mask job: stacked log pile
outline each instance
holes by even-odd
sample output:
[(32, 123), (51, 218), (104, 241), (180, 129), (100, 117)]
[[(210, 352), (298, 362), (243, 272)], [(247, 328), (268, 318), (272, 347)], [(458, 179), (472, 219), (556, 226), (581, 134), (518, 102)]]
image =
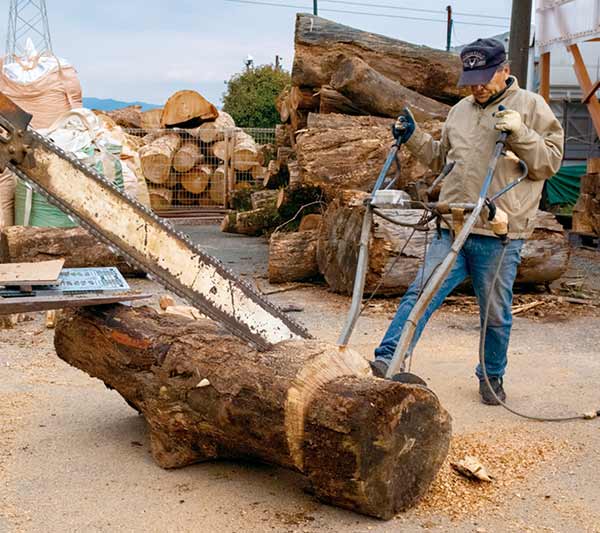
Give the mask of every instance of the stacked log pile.
[(223, 206), (226, 200), (226, 180), (230, 180), (227, 189), (248, 188), (262, 182), (267, 174), (267, 165), (271, 159), (272, 145), (260, 145), (240, 128), (236, 128), (233, 118), (225, 112), (221, 111), (195, 91), (186, 90), (177, 92), (170, 97), (163, 108), (142, 112), (139, 105), (104, 113), (118, 124), (126, 128), (139, 139), (139, 169), (148, 184), (150, 202), (153, 209), (163, 211), (174, 207)]
[(600, 158), (593, 158), (588, 160), (587, 171), (586, 175), (582, 176), (580, 184), (580, 195), (573, 211), (573, 220), (572, 224), (573, 230), (578, 233), (600, 235)]
[[(296, 18), (295, 49), (291, 86), (278, 97), (277, 105), (282, 123), (276, 142), (290, 146), (286, 156), (290, 182), (293, 170), (297, 183), (321, 188), (326, 206), (315, 244), (313, 235), (273, 235), (270, 248), (269, 275), (271, 282), (304, 279), (315, 261), (319, 271), (333, 291), (348, 294), (352, 291), (357, 257), (365, 193), (371, 190), (392, 144), (391, 125), (404, 107), (409, 107), (422, 129), (438, 140), (449, 108), (467, 93), (456, 86), (462, 68), (457, 55), (361, 31), (310, 15), (300, 14)], [(415, 235), (397, 261), (398, 250), (412, 231), (377, 217), (372, 232), (366, 291), (379, 285), (379, 293), (385, 295), (402, 294), (413, 279), (421, 262), (426, 236), (420, 232)], [(549, 282), (559, 277), (566, 269), (569, 255), (564, 233), (551, 216), (539, 213), (535, 232), (524, 248), (518, 280), (527, 283)], [(393, 186), (415, 194), (420, 183), (430, 183), (434, 176), (403, 147), (399, 156), (401, 172)], [(415, 223), (421, 215), (420, 210), (394, 214), (405, 222)], [(299, 242), (306, 245), (304, 268), (297, 274)], [(288, 276), (284, 274), (283, 249), (287, 246)], [(397, 170), (392, 166), (389, 177)]]

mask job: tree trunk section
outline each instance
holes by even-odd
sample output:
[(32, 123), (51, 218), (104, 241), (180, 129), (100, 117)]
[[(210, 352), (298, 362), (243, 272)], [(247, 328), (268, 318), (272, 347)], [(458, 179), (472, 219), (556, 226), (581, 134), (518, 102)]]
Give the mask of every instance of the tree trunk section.
[(140, 160), (142, 171), (146, 179), (151, 182), (157, 184), (163, 184), (168, 180), (173, 158), (181, 143), (180, 137), (175, 133), (171, 133), (161, 136), (141, 148), (139, 152)]
[(211, 179), (209, 189), (209, 194), (212, 201), (216, 204), (222, 205), (225, 201), (225, 170), (223, 166), (219, 166), (215, 171)]
[(282, 283), (303, 280), (313, 278), (319, 274), (319, 270), (316, 258), (316, 253), (318, 238), (318, 230), (306, 230), (292, 233), (277, 232), (272, 234), (269, 245), (268, 278), (270, 283)]
[(295, 39), (295, 52), (292, 73), (292, 84), (296, 86), (317, 88), (330, 83), (331, 77), (343, 57), (358, 57), (386, 77), (412, 90), (431, 98), (453, 104), (468, 93), (465, 88), (456, 88), (462, 67), (458, 54), (451, 53), (405, 42), (368, 32), (362, 31), (315, 16), (299, 13), (296, 18)]
[(0, 235), (0, 263), (12, 263), (37, 262), (58, 259), (65, 259), (64, 268), (107, 267), (112, 266), (117, 267), (122, 274), (128, 276), (144, 274), (137, 267), (129, 265), (124, 258), (114, 253), (104, 244), (99, 242), (82, 228), (62, 228), (11, 226), (3, 229)]
[(129, 129), (138, 129), (142, 128), (142, 115), (141, 106), (137, 105), (133, 105), (110, 111), (101, 111), (101, 114), (107, 115), (109, 117), (119, 126)]
[(142, 129), (147, 130), (153, 130), (161, 128), (161, 124), (162, 108), (158, 108), (156, 109), (152, 109), (141, 113), (141, 125)]
[(173, 170), (183, 173), (189, 171), (202, 161), (203, 156), (198, 145), (192, 142), (184, 142), (174, 155), (172, 163)]
[[(356, 269), (364, 208), (361, 204), (367, 194), (357, 191), (343, 191), (328, 207), (323, 218), (317, 250), (317, 260), (320, 271), (332, 291), (348, 295), (352, 293)], [(412, 233), (412, 229), (396, 225), (375, 215), (369, 242), (369, 257), (365, 287), (365, 295), (369, 295), (378, 285), (377, 294), (384, 296), (402, 295), (414, 280), (423, 258), (426, 239), (424, 232), (416, 232), (398, 260), (398, 252)], [(534, 284), (551, 282), (557, 279), (565, 272), (568, 265), (569, 249), (564, 233), (551, 214), (539, 211), (536, 220), (536, 228), (531, 238), (526, 241), (522, 250), (522, 261), (517, 273), (517, 283)], [(384, 210), (388, 215), (405, 223), (415, 223), (421, 218), (422, 210)], [(436, 237), (433, 225), (426, 242)]]
[(405, 107), (409, 107), (418, 122), (430, 119), (445, 120), (449, 110), (449, 106), (422, 95), (388, 78), (369, 66), (366, 62), (357, 57), (343, 59), (331, 77), (331, 86), (347, 97), (356, 105), (374, 115), (396, 118)]
[[(330, 114), (317, 119), (327, 121), (327, 127), (309, 128), (297, 137), (297, 158), (302, 183), (322, 187), (328, 200), (333, 199), (340, 190), (351, 189), (371, 191), (387, 156), (393, 140), (390, 127), (394, 120), (389, 120), (388, 125), (376, 123), (374, 126), (375, 117), (356, 117)], [(400, 151), (401, 173), (395, 187), (401, 188), (428, 175), (430, 171), (405, 149)], [(434, 120), (421, 123), (420, 127), (435, 138), (440, 138), (442, 123)], [(393, 176), (396, 167), (392, 166), (389, 175)], [(308, 120), (314, 120), (312, 113)]]
[(538, 211), (536, 216), (534, 233), (525, 242), (521, 252), (521, 263), (518, 268), (516, 282), (524, 284), (534, 284), (549, 283), (561, 277), (567, 271), (570, 255), (570, 249), (567, 237), (562, 227), (556, 220), (553, 214), (546, 212)]
[(219, 111), (218, 117), (213, 121), (204, 123), (190, 133), (205, 143), (211, 143), (225, 139), (223, 130), (227, 129), (231, 129), (235, 127), (234, 119), (227, 113), (223, 111)]
[(258, 150), (254, 139), (249, 135), (240, 130), (236, 132), (235, 145), (233, 151), (233, 165), (236, 170), (246, 171), (250, 169), (254, 166), (258, 165)]
[(68, 312), (58, 322), (54, 344), (59, 358), (97, 378), (116, 391), (145, 417), (149, 427), (152, 458), (163, 468), (177, 468), (199, 462), (221, 459), (253, 459), (299, 471), (309, 479), (316, 497), (325, 502), (386, 520), (414, 505), (426, 491), (447, 454), (450, 436), (450, 418), (433, 393), (424, 387), (373, 378), (366, 363), (357, 353), (317, 341), (289, 341), (263, 353), (252, 350), (247, 343), (227, 334), (213, 322), (159, 314), (147, 307), (133, 308), (119, 305)]
[(207, 188), (213, 174), (211, 166), (202, 165), (180, 176), (179, 177), (180, 183), (185, 190), (194, 194), (199, 194), (204, 192)]
[(327, 85), (321, 87), (318, 93), (320, 99), (319, 112), (321, 114), (326, 114), (333, 113), (349, 115), (368, 115), (368, 112), (358, 107), (354, 102), (331, 87)]
[(188, 90), (183, 90), (175, 93), (169, 98), (164, 107), (161, 116), (161, 128), (173, 127), (190, 128), (199, 126), (202, 122), (216, 119), (219, 113), (216, 107), (208, 101), (196, 91)]

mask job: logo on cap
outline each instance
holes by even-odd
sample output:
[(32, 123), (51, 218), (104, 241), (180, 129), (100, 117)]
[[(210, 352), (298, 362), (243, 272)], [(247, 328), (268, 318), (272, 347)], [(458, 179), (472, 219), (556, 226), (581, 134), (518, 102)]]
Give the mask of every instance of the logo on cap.
[(485, 67), (487, 58), (485, 54), (479, 51), (470, 50), (463, 58), (463, 67), (466, 69), (476, 69), (481, 67)]

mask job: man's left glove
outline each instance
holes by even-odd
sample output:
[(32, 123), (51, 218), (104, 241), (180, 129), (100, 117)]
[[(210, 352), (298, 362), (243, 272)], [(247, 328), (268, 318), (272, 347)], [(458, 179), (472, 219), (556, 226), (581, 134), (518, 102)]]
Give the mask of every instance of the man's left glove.
[(414, 132), (416, 128), (416, 122), (410, 110), (406, 106), (400, 114), (397, 119), (393, 127), (393, 133), (395, 138), (399, 139), (403, 144), (407, 142), (410, 138)]
[(522, 119), (520, 113), (514, 110), (506, 109), (494, 113), (497, 120), (495, 127), (498, 130), (503, 131), (509, 133), (515, 133), (519, 131), (521, 127), (522, 123)]

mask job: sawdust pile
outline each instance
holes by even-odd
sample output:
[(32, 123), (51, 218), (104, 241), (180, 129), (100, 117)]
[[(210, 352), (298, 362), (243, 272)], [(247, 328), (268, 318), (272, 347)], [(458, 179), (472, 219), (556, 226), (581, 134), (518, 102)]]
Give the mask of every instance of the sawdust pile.
[[(449, 454), (436, 479), (427, 493), (416, 509), (418, 515), (429, 516), (433, 513), (441, 513), (454, 520), (476, 515), (479, 511), (485, 508), (498, 507), (502, 502), (501, 494), (508, 494), (511, 487), (526, 479), (536, 467), (551, 460), (559, 454), (563, 454), (571, 450), (571, 446), (568, 442), (541, 436), (539, 432), (520, 427), (461, 435), (457, 435), (453, 437)], [(495, 479), (490, 483), (468, 479), (456, 473), (449, 463), (463, 459), (467, 454), (477, 457)]]

